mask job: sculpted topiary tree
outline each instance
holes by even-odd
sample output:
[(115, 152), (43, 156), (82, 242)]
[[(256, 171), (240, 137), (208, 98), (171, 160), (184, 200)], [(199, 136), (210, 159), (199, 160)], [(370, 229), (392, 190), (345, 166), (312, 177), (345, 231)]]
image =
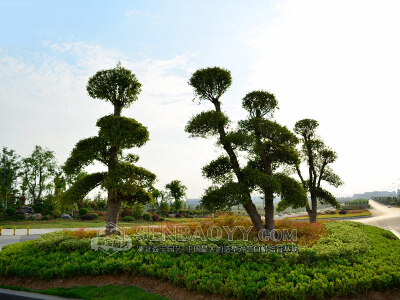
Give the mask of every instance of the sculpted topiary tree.
[[(266, 119), (276, 107), (277, 103), (274, 96), (263, 91), (256, 91), (248, 94), (243, 100), (243, 106), (249, 113), (249, 119), (239, 122), (239, 130), (230, 130), (228, 117), (222, 112), (220, 98), (231, 85), (231, 75), (229, 71), (216, 67), (197, 70), (188, 82), (194, 89), (196, 96), (201, 100), (209, 100), (214, 106), (214, 110), (206, 111), (192, 117), (185, 129), (193, 137), (207, 138), (213, 136), (218, 138), (217, 144), (223, 148), (227, 155), (223, 155), (211, 162), (203, 168), (203, 175), (214, 183), (202, 196), (202, 203), (206, 208), (214, 209), (231, 207), (238, 204), (242, 204), (257, 230), (266, 229), (270, 230), (274, 229), (273, 215), (274, 211), (273, 202), (274, 194), (279, 194), (283, 199), (293, 201), (293, 197), (304, 203), (306, 199), (305, 192), (299, 183), (282, 173), (274, 173), (281, 163), (293, 163), (298, 160), (297, 152), (293, 148), (298, 139), (285, 127)], [(264, 226), (260, 215), (251, 199), (251, 194), (254, 190), (265, 194), (265, 211), (266, 221)], [(248, 158), (247, 164), (242, 166), (239, 162), (240, 151), (244, 151)]]
[(295, 125), (294, 130), (300, 137), (302, 143), (301, 147), (302, 159), (306, 162), (308, 171), (308, 178), (304, 177), (301, 172), (300, 165), (296, 164), (296, 171), (304, 187), (306, 188), (310, 195), (311, 201), (311, 209), (307, 201), (306, 208), (310, 222), (316, 222), (317, 218), (317, 202), (324, 204), (330, 204), (335, 207), (339, 208), (340, 206), (335, 197), (328, 191), (322, 188), (321, 183), (324, 181), (332, 186), (337, 187), (343, 184), (339, 176), (335, 174), (329, 165), (336, 161), (337, 157), (336, 152), (326, 146), (322, 140), (316, 135), (316, 129), (319, 125), (318, 121), (311, 119), (305, 119), (298, 121)]
[[(152, 199), (149, 190), (153, 185), (156, 176), (147, 170), (134, 164), (140, 159), (136, 155), (130, 154), (124, 155), (123, 150), (142, 146), (147, 142), (149, 135), (147, 128), (135, 120), (131, 118), (121, 116), (122, 109), (128, 107), (137, 99), (141, 89), (141, 85), (134, 74), (129, 70), (122, 67), (119, 63), (114, 69), (100, 71), (90, 78), (87, 85), (88, 94), (93, 98), (104, 100), (112, 103), (114, 107), (114, 113), (100, 118), (95, 125), (99, 128), (98, 135), (84, 139), (78, 142), (66, 162), (63, 168), (67, 176), (79, 173), (82, 169), (96, 161), (103, 164), (108, 168), (107, 172), (99, 172), (86, 175), (75, 182), (62, 196), (63, 202), (74, 203), (85, 197), (88, 192), (100, 185), (108, 190), (107, 207), (107, 224), (116, 224), (122, 201), (133, 203), (137, 202), (146, 203)], [(111, 225), (107, 229), (107, 233), (111, 233), (115, 230), (115, 226)]]
[[(208, 167), (209, 171), (215, 173), (212, 176), (220, 180), (222, 187), (218, 188), (211, 187), (203, 198), (207, 202), (216, 202), (220, 201), (225, 203), (234, 205), (239, 201), (243, 206), (250, 217), (256, 229), (263, 230), (263, 223), (260, 215), (251, 199), (250, 190), (246, 182), (245, 176), (239, 163), (237, 155), (227, 133), (229, 123), (229, 119), (221, 110), (221, 105), (220, 98), (230, 86), (232, 81), (230, 71), (220, 68), (214, 67), (197, 70), (190, 79), (189, 83), (194, 89), (195, 94), (200, 100), (206, 100), (211, 102), (214, 106), (214, 110), (205, 111), (193, 117), (188, 123), (185, 129), (192, 137), (200, 137), (205, 138), (213, 136), (218, 136), (218, 142), (226, 152), (228, 156), (224, 156), (210, 163)], [(237, 181), (233, 182), (229, 173), (230, 170), (235, 174)]]
[(279, 172), (279, 168), (291, 165), (296, 165), (300, 162), (298, 153), (295, 148), (298, 142), (297, 137), (286, 127), (281, 125), (272, 119), (275, 110), (278, 109), (278, 103), (274, 95), (263, 90), (259, 90), (248, 93), (243, 99), (242, 105), (249, 113), (248, 119), (239, 122), (239, 129), (246, 133), (249, 144), (245, 144), (249, 160), (244, 171), (252, 187), (259, 190), (264, 196), (265, 224), (265, 228), (270, 230), (274, 229), (274, 197), (278, 195), (281, 199), (277, 210), (282, 209), (288, 203), (295, 207), (303, 207), (307, 202), (306, 192), (300, 183), (291, 177), (282, 172)]

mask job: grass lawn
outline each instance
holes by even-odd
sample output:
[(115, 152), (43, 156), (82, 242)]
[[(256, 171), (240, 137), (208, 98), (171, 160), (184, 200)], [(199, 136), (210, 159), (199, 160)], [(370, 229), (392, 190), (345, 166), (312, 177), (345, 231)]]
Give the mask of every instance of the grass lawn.
[(210, 219), (212, 218), (210, 218), (165, 218), (166, 221), (176, 222), (178, 223), (183, 222), (181, 223), (190, 222), (204, 221)]
[[(372, 215), (370, 211), (366, 210), (361, 212), (356, 213), (338, 214), (339, 213), (333, 214), (327, 214), (319, 215), (318, 214), (317, 219), (323, 219), (342, 218), (348, 218), (364, 216), (370, 216)], [(300, 217), (286, 218), (289, 220), (307, 220), (310, 218), (307, 216), (303, 216), (305, 217)]]
[[(0, 220), (0, 226), (4, 229), (12, 229), (14, 226), (18, 229), (26, 229), (28, 225), (30, 229), (60, 228), (94, 228), (101, 227), (105, 226), (106, 222), (104, 219), (100, 219), (96, 220), (88, 221), (74, 220), (70, 220), (56, 219), (44, 221), (26, 220), (21, 221), (11, 220)], [(142, 220), (127, 222), (118, 222), (118, 226), (123, 227), (128, 227), (140, 225), (154, 225), (154, 222), (149, 222)]]
[(98, 300), (96, 299), (109, 300), (118, 299), (123, 300), (127, 299), (148, 300), (166, 300), (169, 298), (162, 297), (158, 295), (147, 292), (135, 286), (115, 286), (111, 285), (100, 287), (90, 286), (67, 288), (56, 288), (44, 290), (37, 291), (33, 291), (28, 289), (16, 287), (4, 286), (0, 286), (0, 288), (10, 289), (24, 291), (41, 293), (42, 294), (55, 295), (63, 297), (75, 298), (82, 299), (89, 299)]

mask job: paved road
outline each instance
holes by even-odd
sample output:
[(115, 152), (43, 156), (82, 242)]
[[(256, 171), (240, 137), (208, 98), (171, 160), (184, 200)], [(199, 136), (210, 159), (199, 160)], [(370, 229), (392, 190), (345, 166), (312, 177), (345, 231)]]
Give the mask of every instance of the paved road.
[(15, 300), (69, 300), (67, 299), (74, 300), (76, 298), (67, 298), (56, 296), (50, 295), (46, 295), (35, 293), (22, 291), (18, 291), (5, 289), (0, 289), (0, 299)]
[(371, 205), (372, 209), (371, 208), (372, 217), (368, 218), (358, 219), (353, 219), (352, 221), (360, 222), (364, 224), (376, 226), (385, 229), (392, 231), (394, 234), (400, 238), (400, 208), (394, 208), (396, 207), (389, 208), (385, 205), (384, 205), (372, 200), (369, 200), (369, 204)]
[(36, 234), (32, 235), (18, 235), (12, 236), (14, 235), (7, 235), (9, 236), (4, 235), (0, 236), (0, 250), (1, 250), (3, 246), (20, 242), (30, 240), (36, 239), (40, 237), (40, 234)]

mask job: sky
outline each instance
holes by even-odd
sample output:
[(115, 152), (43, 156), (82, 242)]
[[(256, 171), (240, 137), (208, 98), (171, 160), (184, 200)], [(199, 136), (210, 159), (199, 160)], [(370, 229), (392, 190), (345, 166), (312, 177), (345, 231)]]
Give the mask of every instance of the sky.
[[(192, 115), (212, 108), (211, 104), (194, 101), (193, 89), (186, 83), (193, 72), (200, 68), (218, 66), (230, 69), (234, 82), (222, 99), (223, 109), (234, 122), (247, 117), (241, 106), (241, 99), (250, 91), (263, 89), (276, 95), (280, 108), (276, 115), (276, 120), (292, 129), (296, 121), (305, 118), (314, 118), (320, 122), (318, 133), (339, 155), (333, 168), (346, 184), (329, 190), (339, 197), (367, 191), (397, 189), (400, 185), (399, 137), (400, 119), (400, 34), (399, 1), (338, 0), (240, 1), (235, 0), (203, 1), (36, 1), (0, 0), (0, 145), (14, 149), (22, 156), (28, 156), (37, 144), (54, 151), (60, 165), (64, 162), (77, 141), (97, 134), (96, 120), (112, 112), (112, 104), (90, 98), (86, 91), (87, 79), (101, 69), (113, 68), (119, 61), (134, 72), (142, 84), (142, 91), (137, 102), (123, 111), (123, 115), (134, 118), (149, 128), (150, 140), (146, 145), (132, 151), (140, 155), (139, 164), (156, 173), (158, 189), (176, 178), (188, 186), (187, 198), (199, 198), (210, 183), (201, 176), (201, 167), (220, 155), (214, 140), (191, 139), (183, 129)], [(96, 165), (88, 170), (101, 168)]]

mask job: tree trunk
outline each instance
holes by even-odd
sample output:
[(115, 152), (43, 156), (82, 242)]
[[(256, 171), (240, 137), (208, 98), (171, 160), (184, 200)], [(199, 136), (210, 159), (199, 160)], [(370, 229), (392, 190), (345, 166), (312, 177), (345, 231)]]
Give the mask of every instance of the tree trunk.
[[(226, 136), (225, 128), (220, 124), (218, 126), (218, 130), (223, 147), (227, 153), (230, 159), (233, 169), (238, 181), (238, 182), (244, 183), (244, 177), (241, 170), (237, 157), (233, 149), (231, 144), (224, 141)], [(252, 202), (249, 190), (246, 196), (247, 200), (245, 204), (243, 205), (257, 231), (264, 229), (261, 217), (257, 210), (257, 209), (253, 202)], [(221, 108), (220, 103), (217, 99), (213, 103), (217, 112), (221, 112)]]
[[(106, 234), (111, 234), (115, 232), (118, 219), (119, 212), (121, 205), (121, 200), (117, 196), (116, 192), (108, 189), (107, 208), (107, 215)], [(109, 174), (113, 169), (115, 169), (118, 163), (118, 155), (119, 147), (113, 145), (110, 150), (110, 155), (108, 163), (108, 170)], [(114, 116), (120, 116), (122, 107), (120, 105), (114, 104)]]
[(4, 202), (4, 216), (7, 216), (7, 207), (8, 209), (7, 202), (7, 198), (5, 195)]
[(315, 195), (311, 194), (311, 211), (309, 208), (307, 211), (309, 215), (309, 219), (310, 223), (316, 223), (317, 219), (317, 200)]
[(116, 194), (112, 191), (108, 191), (107, 208), (107, 216), (106, 233), (107, 235), (115, 232), (118, 219), (119, 212), (121, 205), (121, 201), (117, 199)]
[[(264, 190), (264, 199), (265, 221), (265, 229), (270, 231), (274, 229), (274, 217), (273, 192)], [(272, 168), (271, 161), (267, 157), (262, 146), (261, 135), (260, 131), (259, 126), (256, 126), (255, 129), (256, 143), (259, 150), (259, 155), (261, 159), (263, 166), (264, 172), (269, 175), (272, 175)], [(261, 121), (261, 112), (257, 108), (256, 113), (256, 118)]]
[(258, 231), (262, 230), (264, 228), (261, 217), (257, 210), (255, 205), (254, 204), (250, 199), (245, 205), (243, 205), (246, 211), (250, 217), (252, 221), (253, 224), (257, 230)]
[(312, 223), (316, 223), (317, 221), (317, 213), (310, 212), (309, 217), (309, 222)]
[[(4, 201), (4, 216), (7, 216), (7, 195), (6, 188), (5, 188)], [(5, 186), (6, 187), (6, 174), (3, 174), (4, 178), (3, 179), (4, 188)]]
[(274, 230), (274, 211), (273, 198), (273, 194), (264, 193), (266, 194), (264, 195), (265, 201), (265, 208), (264, 206), (265, 212), (265, 229), (270, 230), (268, 231)]

